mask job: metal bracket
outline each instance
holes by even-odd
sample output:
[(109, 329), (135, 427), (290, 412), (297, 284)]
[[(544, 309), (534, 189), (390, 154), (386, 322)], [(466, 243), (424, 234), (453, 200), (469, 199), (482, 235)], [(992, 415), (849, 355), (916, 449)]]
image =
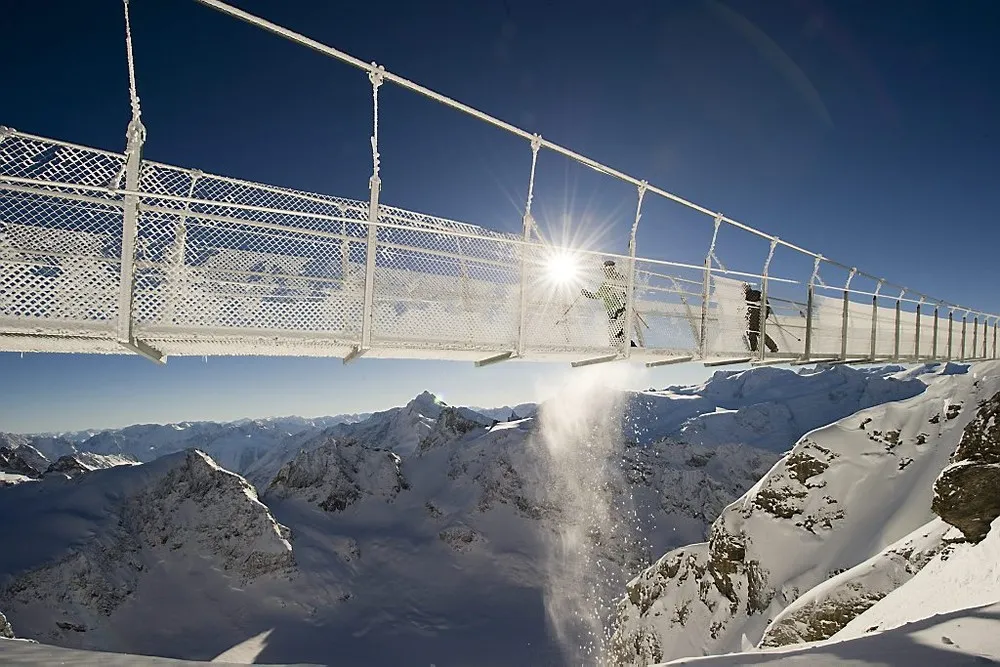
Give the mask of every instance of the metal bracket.
[(345, 366), (356, 359), (361, 356), (367, 351), (359, 346), (353, 346), (346, 356), (343, 357), (342, 362)]
[(129, 341), (120, 341), (120, 344), (127, 349), (154, 362), (162, 365), (166, 363), (167, 355), (157, 350), (143, 341), (136, 339)]

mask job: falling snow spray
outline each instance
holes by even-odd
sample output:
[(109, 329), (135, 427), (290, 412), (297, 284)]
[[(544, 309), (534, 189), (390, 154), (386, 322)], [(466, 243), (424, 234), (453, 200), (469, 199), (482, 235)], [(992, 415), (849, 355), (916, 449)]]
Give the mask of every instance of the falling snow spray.
[(547, 483), (548, 502), (559, 511), (560, 520), (546, 535), (546, 571), (545, 604), (549, 624), (561, 647), (568, 665), (598, 665), (607, 663), (608, 623), (615, 604), (624, 592), (623, 572), (625, 555), (637, 545), (632, 499), (622, 473), (621, 456), (627, 434), (623, 430), (627, 395), (621, 389), (639, 381), (639, 372), (625, 364), (611, 364), (573, 372), (542, 406), (539, 417), (540, 427), (532, 444)]

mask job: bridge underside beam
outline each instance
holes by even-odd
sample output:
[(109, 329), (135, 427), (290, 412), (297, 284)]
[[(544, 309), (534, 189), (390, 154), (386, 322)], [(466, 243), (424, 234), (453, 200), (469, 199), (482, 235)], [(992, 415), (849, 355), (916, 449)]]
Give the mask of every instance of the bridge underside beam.
[(610, 354), (612, 355), (607, 355), (571, 362), (571, 366), (575, 368), (603, 363), (611, 362), (623, 358), (617, 354)]
[(728, 365), (734, 365), (748, 363), (752, 361), (754, 357), (737, 357), (735, 358), (711, 359), (704, 360), (703, 365), (706, 367), (712, 367)]
[(482, 367), (505, 361), (511, 359), (514, 353), (513, 351), (508, 351), (475, 361), (474, 364), (477, 367)]
[(649, 361), (645, 363), (646, 368), (650, 368), (682, 363), (693, 361), (695, 357), (692, 355), (682, 355)]

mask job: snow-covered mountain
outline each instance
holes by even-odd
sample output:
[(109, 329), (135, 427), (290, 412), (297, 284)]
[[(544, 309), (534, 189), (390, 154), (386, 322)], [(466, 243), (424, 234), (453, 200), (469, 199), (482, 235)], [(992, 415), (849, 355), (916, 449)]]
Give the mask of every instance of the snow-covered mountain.
[(84, 648), (112, 647), (124, 651), (176, 654), (181, 638), (184, 652), (209, 657), (204, 646), (214, 646), (219, 636), (240, 637), (249, 630), (244, 605), (281, 608), (273, 596), (295, 566), (286, 528), (278, 524), (244, 479), (219, 467), (203, 453), (192, 450), (168, 455), (151, 463), (95, 470), (74, 478), (48, 476), (42, 481), (0, 489), (0, 516), (4, 517), (5, 548), (0, 550), (0, 601), (20, 635), (65, 646)]
[(628, 584), (626, 598), (620, 602), (614, 641), (616, 663), (646, 665), (684, 656), (734, 651), (759, 642), (773, 619), (767, 643), (813, 639), (843, 625), (941, 554), (948, 541), (943, 525), (932, 523), (931, 503), (934, 481), (944, 468), (967, 426), (977, 420), (976, 405), (992, 398), (1000, 388), (1000, 368), (991, 364), (978, 365), (967, 375), (951, 364), (898, 374), (903, 378), (923, 378), (928, 389), (914, 398), (870, 408), (807, 434), (743, 497), (729, 506), (713, 524), (708, 541), (672, 551)]
[(289, 438), (270, 450), (244, 471), (245, 476), (260, 489), (265, 488), (274, 478), (282, 467), (302, 451), (309, 451), (333, 440), (357, 443), (367, 447), (391, 450), (399, 456), (406, 456), (412, 453), (433, 430), (436, 422), (446, 408), (463, 419), (484, 427), (492, 424), (494, 420), (468, 408), (449, 406), (426, 390), (404, 406), (373, 414), (362, 420), (352, 423), (339, 423), (318, 431), (306, 431)]
[[(117, 562), (125, 551), (156, 579), (112, 568), (107, 587), (128, 599), (113, 610), (116, 637), (101, 631), (110, 621), (76, 597), (66, 600), (61, 588), (76, 569), (31, 580), (46, 601), (33, 608), (24, 601), (6, 609), (19, 634), (59, 644), (97, 648), (204, 659), (271, 628), (258, 660), (325, 663), (334, 645), (343, 664), (560, 664), (579, 661), (557, 642), (556, 615), (577, 612), (603, 621), (615, 594), (658, 553), (704, 539), (709, 522), (757, 481), (808, 430), (881, 400), (911, 397), (925, 390), (925, 382), (896, 368), (868, 371), (841, 366), (796, 372), (771, 369), (718, 373), (700, 387), (622, 394), (582, 405), (585, 395), (547, 402), (532, 418), (504, 421), (476, 410), (450, 406), (425, 392), (406, 405), (353, 422), (306, 429), (271, 442), (238, 429), (257, 428), (256, 422), (231, 425), (219, 450), (234, 464), (245, 463), (241, 437), (262, 445), (244, 470), (277, 521), (288, 527), (297, 567), (287, 578), (223, 586), (213, 556), (199, 562), (214, 572), (206, 576), (191, 554), (199, 552), (198, 533), (213, 534), (214, 523), (198, 524), (198, 531), (175, 528), (161, 546), (145, 544), (136, 552), (120, 549), (122, 525), (116, 499), (131, 496), (106, 480), (123, 480), (182, 455), (174, 454), (140, 466), (88, 472), (73, 479), (48, 478), (31, 485), (43, 499), (50, 489), (81, 487), (94, 494), (108, 483), (108, 521), (89, 518), (69, 549), (113, 548)], [(171, 446), (163, 431), (137, 428), (128, 435), (91, 437), (101, 450), (156, 452)], [(144, 496), (149, 509), (140, 522), (156, 526), (162, 512), (188, 522), (205, 512), (182, 483), (168, 507)], [(0, 557), (0, 582), (16, 580), (27, 570), (45, 569), (61, 559), (43, 554), (12, 566)], [(141, 591), (160, 590), (160, 578), (172, 587), (155, 624), (152, 620), (153, 597)], [(211, 449), (219, 424), (172, 429), (206, 436), (201, 442)], [(43, 605), (70, 605), (66, 620), (43, 615)], [(205, 611), (180, 621), (172, 614), (182, 603)], [(55, 622), (95, 626), (84, 633), (52, 627)], [(50, 516), (73, 516), (68, 502), (52, 509)], [(112, 567), (98, 554), (92, 570)], [(233, 503), (220, 496), (212, 501), (224, 507)]]

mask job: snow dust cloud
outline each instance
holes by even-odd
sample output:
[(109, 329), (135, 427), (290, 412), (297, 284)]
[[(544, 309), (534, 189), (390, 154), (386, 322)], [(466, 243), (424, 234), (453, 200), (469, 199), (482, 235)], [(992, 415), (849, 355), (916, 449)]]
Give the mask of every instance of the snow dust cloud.
[(567, 665), (603, 665), (609, 637), (607, 622), (624, 589), (623, 573), (628, 555), (638, 545), (634, 523), (635, 509), (621, 470), (621, 454), (627, 435), (623, 431), (627, 395), (622, 390), (641, 382), (641, 371), (621, 363), (577, 370), (563, 377), (558, 391), (551, 391), (539, 414), (540, 427), (532, 444), (542, 478), (548, 480), (548, 502), (561, 518), (545, 538), (545, 603), (549, 626), (562, 648)]

